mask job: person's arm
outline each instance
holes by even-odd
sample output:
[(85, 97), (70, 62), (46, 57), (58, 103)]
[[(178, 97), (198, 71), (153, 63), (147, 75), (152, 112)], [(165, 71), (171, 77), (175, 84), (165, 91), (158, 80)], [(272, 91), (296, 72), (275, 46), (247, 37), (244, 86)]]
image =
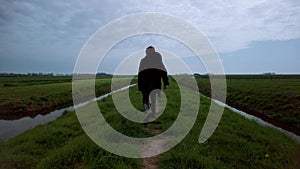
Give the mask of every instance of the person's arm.
[(163, 80), (164, 88), (165, 89), (167, 89), (169, 86), (169, 82), (168, 78), (167, 71), (163, 63), (162, 64), (163, 70), (161, 70), (162, 74), (161, 76)]
[(141, 82), (142, 84), (141, 76), (141, 72), (139, 72), (138, 75), (138, 91), (141, 91)]
[(140, 63), (138, 73), (138, 91), (142, 91), (142, 89), (144, 85), (143, 82), (144, 84), (144, 79), (143, 81), (144, 75), (143, 76), (144, 73), (143, 72), (144, 66), (142, 61), (140, 61)]
[(164, 88), (165, 89), (167, 89), (169, 86), (169, 82), (167, 74), (167, 70), (162, 60), (162, 57), (159, 53), (160, 62), (161, 76), (163, 80)]
[(167, 73), (166, 71), (162, 71), (162, 76), (164, 87), (164, 89), (167, 89), (169, 87), (169, 83)]

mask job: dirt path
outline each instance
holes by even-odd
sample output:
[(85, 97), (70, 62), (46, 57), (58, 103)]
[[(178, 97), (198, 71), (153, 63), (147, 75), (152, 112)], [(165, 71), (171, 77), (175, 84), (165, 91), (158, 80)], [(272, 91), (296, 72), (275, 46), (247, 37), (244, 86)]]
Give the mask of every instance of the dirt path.
[[(145, 156), (153, 154), (157, 154), (157, 153), (162, 151), (165, 143), (166, 142), (166, 138), (162, 139), (157, 139), (152, 141), (145, 145), (142, 149), (142, 155)], [(159, 168), (157, 164), (157, 163), (159, 159), (160, 155), (156, 155), (156, 156), (145, 158), (142, 159), (142, 165), (143, 163), (142, 169), (157, 169)], [(161, 107), (160, 106), (159, 102), (157, 100), (156, 108), (156, 112), (159, 112)], [(155, 135), (156, 135), (162, 132), (159, 130), (154, 130), (150, 132)], [(148, 125), (152, 125), (150, 124), (146, 124), (144, 128), (144, 130), (149, 131)]]
[[(142, 150), (142, 154), (143, 156), (148, 155), (152, 155), (150, 154), (161, 152), (166, 141), (165, 139), (157, 139), (159, 140), (155, 140), (151, 142), (150, 142), (144, 146)], [(143, 166), (142, 169), (158, 169), (158, 167), (157, 163), (159, 159), (160, 155), (155, 156), (146, 158), (143, 158), (142, 161)], [(154, 131), (159, 133), (160, 131), (156, 130), (158, 131)]]

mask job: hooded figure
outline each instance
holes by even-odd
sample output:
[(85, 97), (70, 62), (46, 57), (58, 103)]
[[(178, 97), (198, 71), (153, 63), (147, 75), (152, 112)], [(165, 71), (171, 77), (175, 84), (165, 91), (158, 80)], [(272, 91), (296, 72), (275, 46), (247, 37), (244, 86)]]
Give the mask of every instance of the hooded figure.
[(155, 113), (155, 100), (156, 94), (160, 94), (156, 92), (155, 91), (152, 95), (151, 91), (158, 89), (160, 90), (162, 85), (161, 80), (162, 78), (164, 86), (164, 89), (167, 89), (169, 85), (167, 73), (167, 71), (162, 61), (162, 57), (160, 53), (156, 52), (154, 47), (150, 46), (146, 49), (146, 55), (145, 57), (141, 59), (139, 68), (138, 79), (138, 90), (142, 92), (143, 96), (143, 105), (146, 111), (150, 110), (149, 100), (149, 96), (151, 92), (151, 111), (150, 113)]

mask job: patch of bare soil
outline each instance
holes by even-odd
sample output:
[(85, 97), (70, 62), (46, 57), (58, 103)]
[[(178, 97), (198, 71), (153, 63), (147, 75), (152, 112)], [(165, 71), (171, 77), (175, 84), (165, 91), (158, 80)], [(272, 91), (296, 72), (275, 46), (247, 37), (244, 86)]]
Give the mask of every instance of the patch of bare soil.
[[(152, 141), (145, 145), (142, 149), (142, 155), (145, 156), (149, 156), (152, 154), (157, 154), (161, 152), (162, 152), (165, 143), (167, 138), (163, 138), (161, 139), (157, 139)], [(157, 163), (159, 159), (160, 155), (150, 157), (142, 159), (142, 165), (143, 163), (142, 169), (157, 169), (159, 168), (157, 164)], [(159, 112), (160, 108), (160, 106), (159, 102), (157, 102), (156, 107), (156, 112)], [(154, 130), (151, 133), (156, 135), (160, 133), (162, 132), (159, 130)], [(144, 130), (145, 130), (149, 131), (148, 124), (146, 124), (144, 128)]]
[[(150, 142), (143, 147), (142, 151), (142, 155), (145, 156), (150, 155), (154, 153), (158, 153), (162, 151), (163, 149), (164, 143), (165, 145), (165, 140), (163, 139), (159, 139), (161, 140), (155, 140), (151, 142)], [(159, 160), (159, 155), (156, 155), (156, 156), (145, 158), (142, 159), (143, 166), (142, 169), (158, 169), (157, 161)]]

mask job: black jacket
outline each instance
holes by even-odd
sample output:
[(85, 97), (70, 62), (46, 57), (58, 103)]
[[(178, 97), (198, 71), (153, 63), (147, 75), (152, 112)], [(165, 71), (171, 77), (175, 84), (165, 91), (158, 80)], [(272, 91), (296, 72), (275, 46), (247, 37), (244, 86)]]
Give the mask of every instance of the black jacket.
[(138, 79), (138, 90), (143, 92), (144, 91), (151, 91), (155, 89), (161, 89), (161, 78), (163, 81), (164, 85), (169, 85), (167, 73), (167, 71), (162, 61), (162, 57), (161, 56), (158, 52), (154, 52), (148, 51), (146, 56), (142, 59), (141, 59), (139, 68)]

